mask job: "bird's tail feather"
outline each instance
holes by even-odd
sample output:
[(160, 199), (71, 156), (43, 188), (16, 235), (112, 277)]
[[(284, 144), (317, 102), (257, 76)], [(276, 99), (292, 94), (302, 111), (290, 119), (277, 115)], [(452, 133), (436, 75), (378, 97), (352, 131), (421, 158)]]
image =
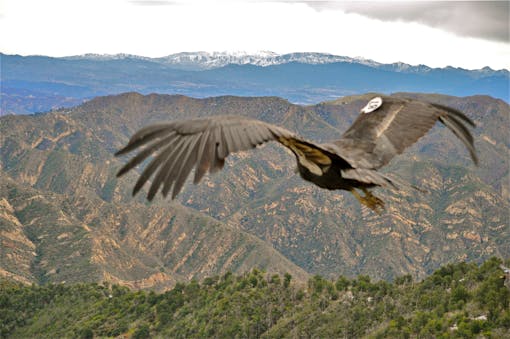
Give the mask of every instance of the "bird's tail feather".
[(342, 170), (341, 174), (343, 178), (348, 179), (354, 180), (368, 184), (373, 184), (379, 186), (394, 188), (398, 188), (392, 179), (383, 174), (371, 169), (353, 168), (355, 169), (350, 169)]
[(428, 193), (427, 191), (421, 188), (407, 182), (393, 175), (389, 174), (385, 174), (369, 169), (348, 169), (341, 172), (343, 178), (348, 179), (356, 180), (364, 183), (377, 185), (394, 189), (399, 189), (403, 188), (412, 189), (419, 191), (423, 193)]

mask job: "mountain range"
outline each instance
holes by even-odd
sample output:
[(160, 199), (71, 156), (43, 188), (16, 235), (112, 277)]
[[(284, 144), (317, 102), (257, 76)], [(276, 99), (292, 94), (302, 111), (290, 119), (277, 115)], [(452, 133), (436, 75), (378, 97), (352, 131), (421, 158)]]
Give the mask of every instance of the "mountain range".
[[(312, 64), (312, 65), (337, 63), (341, 62), (348, 63), (359, 64), (391, 71), (410, 73), (427, 73), (434, 69), (422, 64), (415, 66), (400, 62), (388, 64), (380, 63), (373, 60), (360, 57), (355, 58), (324, 53), (317, 53), (309, 52), (281, 54), (269, 51), (261, 51), (257, 53), (248, 53), (242, 52), (182, 52), (158, 58), (152, 58), (128, 54), (88, 54), (65, 57), (61, 59), (70, 60), (88, 60), (105, 61), (129, 59), (150, 61), (162, 64), (170, 65), (177, 69), (186, 70), (193, 70), (197, 71), (202, 70), (220, 68), (231, 64), (242, 65), (252, 65), (265, 67), (290, 63)], [(471, 73), (475, 77), (480, 77), (496, 75), (508, 75), (509, 71), (504, 69), (498, 70), (494, 70), (489, 67), (477, 70), (468, 70), (460, 68), (448, 67), (446, 69), (456, 69), (462, 72)]]
[(175, 54), (159, 58), (150, 58), (125, 54), (111, 55), (87, 55), (57, 58), (41, 56), (25, 56), (0, 54), (2, 68), (1, 115), (42, 112), (61, 107), (72, 107), (94, 97), (133, 91), (143, 93), (180, 94), (200, 98), (223, 95), (254, 96), (278, 96), (295, 103), (312, 104), (358, 93), (377, 92), (389, 94), (395, 92), (412, 92), (439, 93), (458, 96), (483, 94), (508, 101), (510, 74), (508, 70), (493, 70), (487, 67), (477, 70), (468, 70), (454, 67), (434, 68), (423, 65), (414, 66), (403, 63), (384, 64), (365, 59), (318, 53), (294, 53), (281, 55), (271, 52), (262, 52), (257, 54), (192, 52)]
[(353, 197), (342, 192), (322, 190), (301, 180), (294, 172), (294, 159), (281, 147), (271, 144), (229, 157), (224, 170), (196, 186), (188, 183), (175, 201), (158, 198), (148, 204), (142, 194), (133, 198), (130, 194), (137, 172), (117, 180), (115, 173), (126, 160), (112, 156), (138, 128), (154, 122), (221, 114), (240, 114), (284, 126), (318, 142), (335, 138), (352, 123), (359, 111), (374, 94), (344, 97), (314, 105), (297, 105), (279, 97), (247, 97), (223, 96), (200, 99), (179, 95), (126, 93), (95, 98), (77, 106), (34, 115), (12, 115), (0, 117), (0, 274), (29, 283), (93, 281), (109, 281), (133, 287), (165, 289), (179, 282), (228, 272), (240, 273), (255, 267), (282, 274), (288, 271), (299, 282), (314, 274), (328, 276), (367, 274), (376, 279), (392, 279), (405, 273), (421, 279), (444, 263), (455, 261), (482, 261), (492, 256), (508, 258), (510, 251), (510, 230), (509, 143), (510, 107), (505, 101), (485, 96), (458, 97), (408, 93), (394, 94), (435, 102), (462, 110), (478, 124), (474, 132), (481, 165), (475, 168), (461, 144), (446, 128), (438, 127), (385, 168), (427, 192), (407, 190), (400, 191), (378, 190), (377, 194), (387, 202), (387, 211), (381, 216), (362, 208)]

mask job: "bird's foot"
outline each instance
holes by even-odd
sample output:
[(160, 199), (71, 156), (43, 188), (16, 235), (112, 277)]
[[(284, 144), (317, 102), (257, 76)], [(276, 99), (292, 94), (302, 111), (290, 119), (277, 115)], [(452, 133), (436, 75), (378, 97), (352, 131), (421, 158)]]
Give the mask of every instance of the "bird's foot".
[(355, 189), (352, 189), (351, 192), (357, 199), (361, 204), (366, 206), (377, 213), (377, 214), (381, 214), (383, 211), (385, 206), (384, 201), (372, 194), (371, 192), (364, 188), (362, 188), (362, 190), (365, 194), (365, 196), (361, 196)]

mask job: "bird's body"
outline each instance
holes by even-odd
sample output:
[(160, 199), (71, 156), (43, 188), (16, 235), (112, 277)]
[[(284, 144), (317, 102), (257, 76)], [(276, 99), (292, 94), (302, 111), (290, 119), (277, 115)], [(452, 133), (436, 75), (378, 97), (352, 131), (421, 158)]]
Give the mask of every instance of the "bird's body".
[(341, 168), (342, 170), (341, 164), (335, 163), (324, 172), (323, 174), (319, 175), (312, 173), (309, 169), (302, 165), (298, 163), (298, 171), (301, 177), (305, 180), (313, 183), (319, 187), (326, 189), (333, 190), (350, 190), (350, 188), (354, 187), (358, 188), (362, 186), (365, 187), (373, 187), (373, 185), (367, 184), (363, 184), (357, 181), (343, 178), (341, 174)]
[[(467, 147), (475, 163), (477, 162), (472, 136), (465, 124), (474, 126), (473, 122), (462, 113), (449, 107), (408, 99), (379, 96), (369, 101), (351, 127), (337, 140), (321, 144), (307, 140), (284, 128), (257, 120), (238, 116), (218, 116), (165, 123), (146, 127), (138, 131), (116, 155), (125, 154), (141, 146), (146, 146), (120, 170), (117, 175), (121, 176), (156, 152), (153, 159), (145, 168), (134, 187), (133, 195), (137, 193), (148, 179), (154, 175), (147, 197), (151, 201), (161, 186), (164, 197), (172, 190), (172, 199), (178, 194), (192, 169), (196, 168), (194, 182), (198, 183), (207, 171), (213, 173), (223, 167), (225, 158), (232, 152), (248, 150), (268, 141), (276, 141), (291, 150), (295, 155), (299, 174), (304, 179), (322, 188), (333, 190), (347, 190), (352, 192), (361, 203), (377, 211), (383, 207), (384, 203), (367, 189), (377, 186), (396, 187), (394, 179), (377, 171), (395, 156), (414, 143), (430, 129), (438, 120), (451, 130)], [(355, 189), (361, 189), (366, 195), (362, 197)]]

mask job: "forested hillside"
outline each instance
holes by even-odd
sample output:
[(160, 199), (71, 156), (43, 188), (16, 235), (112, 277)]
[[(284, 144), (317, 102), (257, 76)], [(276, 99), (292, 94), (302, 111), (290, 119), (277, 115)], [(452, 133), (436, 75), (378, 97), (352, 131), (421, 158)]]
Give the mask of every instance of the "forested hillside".
[(337, 338), (341, 337), (400, 338), (418, 337), (467, 338), (478, 336), (501, 338), (510, 336), (510, 291), (505, 282), (500, 259), (492, 258), (480, 266), (463, 262), (442, 267), (423, 281), (415, 283), (409, 275), (399, 277), (392, 283), (381, 281), (374, 282), (363, 274), (352, 280), (341, 276), (335, 280), (327, 280), (318, 275), (308, 280), (307, 284), (296, 283), (290, 274), (274, 275), (256, 270), (237, 276), (230, 273), (207, 278), (200, 282), (179, 283), (171, 290), (161, 294), (150, 291), (133, 291), (119, 285), (99, 284), (51, 284), (43, 286), (27, 286), (5, 280), (0, 282), (0, 336), (16, 338), (39, 337), (53, 338), (76, 337), (86, 338), (127, 336), (132, 338), (165, 337), (195, 338), (202, 337), (234, 338), (311, 337)]

